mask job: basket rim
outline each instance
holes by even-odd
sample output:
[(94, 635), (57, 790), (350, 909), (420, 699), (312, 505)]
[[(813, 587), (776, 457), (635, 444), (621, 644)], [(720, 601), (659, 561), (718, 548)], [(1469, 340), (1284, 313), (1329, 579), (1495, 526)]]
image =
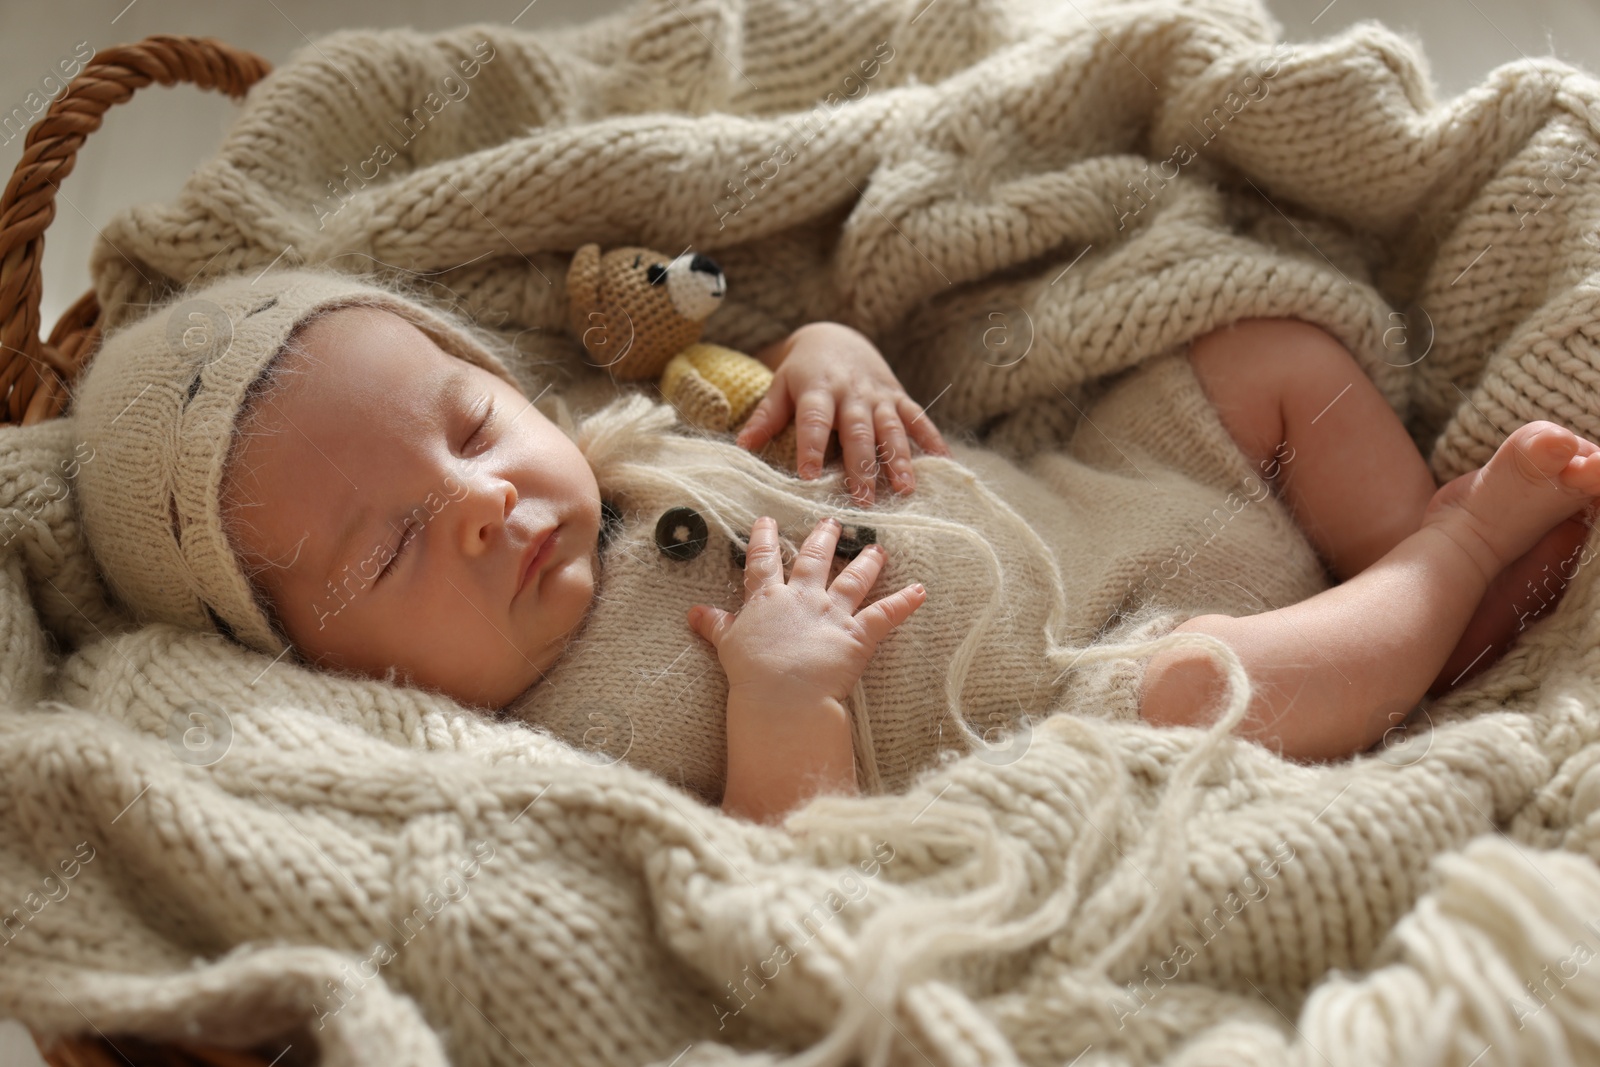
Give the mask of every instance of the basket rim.
[(46, 339), (40, 337), (45, 232), (53, 218), (60, 185), (73, 171), (80, 146), (101, 124), (105, 112), (152, 82), (167, 86), (185, 83), (240, 99), (273, 68), (261, 56), (211, 37), (161, 34), (96, 52), (26, 134), (23, 152), (0, 199), (0, 426), (28, 426), (62, 415), (70, 402), (72, 385), (97, 348), (101, 333), (101, 310), (93, 288), (73, 303), (61, 316)]

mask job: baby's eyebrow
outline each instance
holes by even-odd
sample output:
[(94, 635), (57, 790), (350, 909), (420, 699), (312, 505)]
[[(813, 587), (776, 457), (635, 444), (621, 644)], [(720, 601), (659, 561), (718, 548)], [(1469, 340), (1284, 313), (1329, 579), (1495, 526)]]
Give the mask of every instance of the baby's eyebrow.
[[(436, 421), (438, 425), (448, 425), (451, 412), (465, 404), (471, 381), (470, 371), (464, 367), (453, 372), (441, 383), (437, 378), (431, 383), (437, 396)], [(353, 539), (363, 530), (368, 528), (373, 512), (372, 507), (358, 507), (350, 522), (343, 529), (330, 556), (331, 564), (324, 581), (332, 584), (336, 574), (349, 566), (353, 562), (346, 557)]]

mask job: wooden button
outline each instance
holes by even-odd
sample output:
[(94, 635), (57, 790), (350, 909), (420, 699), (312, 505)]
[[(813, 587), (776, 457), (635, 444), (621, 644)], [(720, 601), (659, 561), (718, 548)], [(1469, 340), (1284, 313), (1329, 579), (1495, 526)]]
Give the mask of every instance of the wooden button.
[(665, 512), (658, 521), (655, 531), (655, 541), (660, 551), (669, 557), (684, 562), (692, 560), (703, 552), (708, 542), (709, 532), (706, 522), (695, 510), (685, 507), (678, 507)]
[(876, 532), (874, 528), (863, 525), (859, 526), (845, 525), (835, 549), (835, 556), (847, 560), (852, 560), (869, 545), (876, 544)]

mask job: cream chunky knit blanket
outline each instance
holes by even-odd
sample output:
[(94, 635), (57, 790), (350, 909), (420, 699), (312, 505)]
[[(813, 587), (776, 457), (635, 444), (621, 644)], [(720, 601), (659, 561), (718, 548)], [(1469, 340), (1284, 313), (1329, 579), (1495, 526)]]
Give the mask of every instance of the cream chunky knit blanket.
[[(44, 1032), (96, 1031), (318, 1050), (325, 1064), (651, 1063), (1138, 1064), (1561, 1064), (1600, 1058), (1600, 681), (1600, 593), (1584, 554), (1559, 607), (1481, 679), (1426, 709), (1380, 753), (1333, 766), (1298, 766), (1224, 735), (1056, 715), (1041, 721), (1014, 762), (967, 757), (890, 796), (813, 802), (777, 830), (736, 822), (624, 763), (598, 767), (551, 738), (413, 691), (275, 666), (216, 637), (128, 626), (100, 592), (74, 516), (72, 423), (0, 434), (0, 1011)], [(583, 370), (562, 330), (564, 260), (585, 240), (712, 253), (733, 279), (710, 339), (749, 350), (814, 317), (846, 320), (876, 337), (941, 423), (1023, 452), (1062, 433), (1091, 383), (1244, 315), (1299, 315), (1339, 335), (1404, 414), (1441, 480), (1483, 461), (1512, 424), (1543, 416), (1599, 436), (1600, 81), (1549, 59), (1512, 63), (1457, 100), (1438, 102), (1415, 47), (1373, 23), (1321, 42), (1285, 44), (1257, 0), (1031, 3), (1021, 0), (647, 0), (603, 22), (539, 36), (487, 25), (442, 35), (346, 34), (319, 40), (253, 92), (223, 146), (173, 201), (113, 219), (94, 262), (101, 298), (113, 323), (190, 279), (296, 262), (408, 272), (481, 322), (519, 336), (532, 380), (575, 386)]]

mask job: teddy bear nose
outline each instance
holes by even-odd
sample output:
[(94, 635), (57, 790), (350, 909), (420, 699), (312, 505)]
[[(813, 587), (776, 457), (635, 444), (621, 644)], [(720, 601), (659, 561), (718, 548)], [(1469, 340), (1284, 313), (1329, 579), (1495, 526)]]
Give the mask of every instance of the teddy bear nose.
[(691, 271), (716, 275), (722, 273), (720, 266), (709, 257), (702, 254), (694, 254), (689, 265)]

